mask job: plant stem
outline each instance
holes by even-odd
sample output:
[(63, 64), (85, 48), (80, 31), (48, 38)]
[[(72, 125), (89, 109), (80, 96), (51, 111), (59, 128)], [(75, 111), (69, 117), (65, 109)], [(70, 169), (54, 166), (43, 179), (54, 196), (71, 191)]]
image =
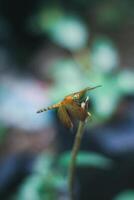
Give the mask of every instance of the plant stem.
[(72, 151), (71, 160), (69, 171), (69, 188), (70, 196), (70, 200), (74, 200), (75, 198), (74, 192), (73, 189), (74, 182), (75, 172), (76, 167), (77, 155), (80, 147), (81, 141), (84, 131), (85, 120), (84, 122), (80, 121), (79, 124), (78, 129), (76, 134), (74, 143)]

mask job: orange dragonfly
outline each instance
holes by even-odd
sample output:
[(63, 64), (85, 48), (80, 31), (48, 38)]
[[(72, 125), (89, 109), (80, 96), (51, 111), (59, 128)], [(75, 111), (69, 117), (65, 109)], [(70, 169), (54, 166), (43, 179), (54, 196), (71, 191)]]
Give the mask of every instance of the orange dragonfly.
[(49, 107), (38, 110), (37, 113), (39, 113), (50, 110), (54, 109), (58, 109), (58, 114), (59, 118), (64, 125), (69, 128), (73, 128), (73, 124), (71, 120), (71, 116), (75, 119), (77, 119), (81, 121), (83, 121), (89, 116), (91, 116), (91, 114), (85, 109), (81, 106), (82, 104), (86, 99), (86, 93), (91, 90), (95, 89), (102, 86), (99, 85), (95, 87), (88, 87), (78, 92), (76, 92), (66, 96), (65, 97), (62, 101)]

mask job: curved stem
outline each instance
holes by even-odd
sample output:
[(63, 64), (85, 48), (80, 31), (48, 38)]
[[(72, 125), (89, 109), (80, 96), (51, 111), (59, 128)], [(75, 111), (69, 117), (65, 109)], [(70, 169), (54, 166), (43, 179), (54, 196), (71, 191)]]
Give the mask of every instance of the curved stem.
[(74, 143), (72, 151), (71, 160), (69, 171), (69, 188), (70, 196), (70, 200), (74, 200), (75, 198), (74, 192), (73, 189), (74, 181), (75, 173), (76, 165), (77, 155), (80, 147), (81, 141), (84, 131), (85, 120), (84, 122), (80, 121), (79, 124), (78, 129), (76, 134)]

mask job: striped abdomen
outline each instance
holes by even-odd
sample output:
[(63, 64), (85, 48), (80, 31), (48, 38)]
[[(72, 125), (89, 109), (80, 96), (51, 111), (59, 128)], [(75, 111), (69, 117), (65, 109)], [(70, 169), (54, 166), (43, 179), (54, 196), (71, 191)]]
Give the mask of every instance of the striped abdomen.
[(58, 104), (55, 104), (46, 108), (41, 109), (36, 112), (39, 113), (43, 112), (57, 108), (60, 106), (60, 103), (56, 103)]

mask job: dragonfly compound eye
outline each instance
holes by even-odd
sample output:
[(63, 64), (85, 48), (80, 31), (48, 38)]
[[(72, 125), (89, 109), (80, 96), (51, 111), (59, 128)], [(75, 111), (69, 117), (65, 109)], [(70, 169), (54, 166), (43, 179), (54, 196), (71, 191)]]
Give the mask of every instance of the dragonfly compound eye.
[(78, 100), (79, 99), (79, 95), (74, 95), (73, 98), (74, 100)]

